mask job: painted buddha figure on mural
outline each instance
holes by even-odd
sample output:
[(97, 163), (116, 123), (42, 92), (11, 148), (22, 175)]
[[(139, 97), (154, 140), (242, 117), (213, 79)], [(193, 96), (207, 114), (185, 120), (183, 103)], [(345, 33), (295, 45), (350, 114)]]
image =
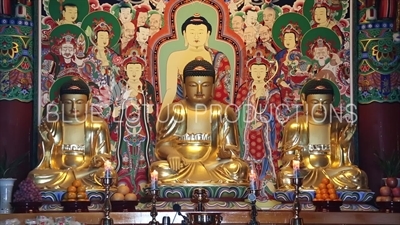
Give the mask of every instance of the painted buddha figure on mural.
[(160, 182), (164, 184), (189, 184), (198, 183), (248, 185), (249, 165), (240, 158), (239, 139), (236, 114), (229, 106), (218, 102), (213, 99), (215, 80), (215, 70), (213, 65), (200, 56), (190, 62), (182, 69), (185, 99), (168, 105), (161, 112), (158, 119), (157, 138), (155, 153), (157, 160), (151, 166), (151, 171), (158, 171)]
[(344, 37), (342, 32), (338, 25), (337, 26), (338, 23), (335, 18), (337, 14), (341, 15), (343, 10), (341, 7), (341, 3), (336, 4), (330, 3), (329, 4), (327, 0), (316, 0), (311, 10), (311, 14), (312, 18), (311, 22), (312, 28), (321, 27), (329, 28), (330, 29), (336, 33), (336, 34), (340, 39), (342, 41)]
[[(166, 83), (166, 92), (162, 102), (162, 109), (175, 100), (177, 93), (182, 93), (182, 76), (183, 70), (187, 63), (196, 57), (200, 55), (203, 59), (212, 64), (217, 72), (215, 82), (215, 90), (216, 94), (214, 94), (215, 99), (223, 103), (228, 103), (229, 95), (224, 79), (229, 79), (230, 75), (230, 64), (228, 59), (225, 54), (215, 49), (210, 48), (207, 44), (212, 32), (212, 26), (206, 19), (199, 14), (195, 14), (184, 21), (181, 28), (182, 33), (185, 40), (185, 50), (178, 51), (171, 53), (167, 60)], [(183, 96), (178, 95), (178, 99), (182, 99)]]
[(78, 8), (75, 4), (71, 4), (71, 3), (69, 4), (63, 4), (62, 9), (62, 20), (56, 22), (60, 25), (65, 24), (75, 24), (78, 17)]
[(335, 86), (328, 79), (314, 79), (306, 83), (302, 91), (302, 98), (305, 114), (296, 117), (288, 121), (284, 128), (282, 143), (283, 148), (282, 161), (283, 163), (279, 175), (280, 189), (293, 189), (290, 177), (293, 176), (292, 160), (296, 159), (301, 161), (300, 167), (301, 172), (304, 176), (302, 189), (313, 189), (317, 188), (323, 178), (329, 178), (337, 189), (364, 190), (368, 189), (368, 182), (366, 173), (353, 164), (352, 160), (354, 152), (352, 138), (356, 128), (356, 124), (346, 122), (345, 118), (338, 118), (332, 113), (334, 100), (334, 97), (338, 97), (338, 90), (335, 91)]
[(61, 85), (59, 92), (60, 94), (60, 104), (58, 112), (48, 112), (39, 126), (39, 132), (41, 136), (41, 155), (42, 157), (38, 166), (27, 175), (33, 179), (36, 185), (42, 189), (66, 189), (75, 179), (81, 179), (82, 183), (89, 189), (101, 188), (101, 182), (97, 174), (101, 174), (99, 168), (103, 168), (104, 162), (111, 158), (110, 151), (109, 131), (107, 123), (99, 117), (87, 113), (89, 109), (90, 93), (89, 86), (81, 79), (77, 77), (72, 77)]
[(46, 12), (51, 16), (52, 21), (43, 22), (53, 28), (62, 25), (67, 25), (65, 24), (80, 26), (83, 19), (89, 12), (89, 5), (88, 1), (66, 0), (49, 0), (45, 1), (42, 1)]

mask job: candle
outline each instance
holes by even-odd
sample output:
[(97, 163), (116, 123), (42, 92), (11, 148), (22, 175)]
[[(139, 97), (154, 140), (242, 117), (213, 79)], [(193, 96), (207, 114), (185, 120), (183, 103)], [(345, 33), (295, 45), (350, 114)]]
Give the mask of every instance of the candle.
[(256, 173), (255, 175), (253, 168), (250, 172), (249, 179), (250, 177), (250, 189), (254, 191), (255, 189), (256, 191), (256, 176), (257, 178)]
[(294, 176), (297, 178), (299, 177), (300, 167), (300, 161), (298, 160), (293, 160), (293, 166), (292, 164), (293, 172)]
[(111, 162), (108, 160), (104, 162), (105, 176), (105, 178), (112, 178), (111, 173), (111, 167), (112, 169)]
[(158, 173), (155, 169), (151, 174), (151, 190), (155, 190), (157, 189), (158, 177)]

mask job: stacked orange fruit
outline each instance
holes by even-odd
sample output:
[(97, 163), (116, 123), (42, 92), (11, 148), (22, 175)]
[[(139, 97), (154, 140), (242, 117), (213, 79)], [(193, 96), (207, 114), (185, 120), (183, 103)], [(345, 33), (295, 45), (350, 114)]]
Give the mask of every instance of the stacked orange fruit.
[(67, 188), (67, 191), (64, 196), (64, 200), (71, 201), (86, 201), (88, 200), (86, 192), (86, 188), (82, 183), (80, 180), (74, 180), (72, 184)]
[(334, 186), (330, 181), (328, 178), (323, 178), (321, 182), (316, 190), (316, 195), (314, 201), (340, 201), (336, 190)]

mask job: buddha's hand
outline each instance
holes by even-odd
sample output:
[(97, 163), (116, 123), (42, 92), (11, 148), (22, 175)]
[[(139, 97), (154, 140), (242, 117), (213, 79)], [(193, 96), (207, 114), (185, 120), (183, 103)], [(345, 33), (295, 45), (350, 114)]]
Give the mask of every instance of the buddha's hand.
[(218, 152), (218, 157), (221, 159), (228, 159), (232, 158), (232, 151), (228, 148), (224, 147), (226, 148), (221, 148)]
[(92, 162), (91, 160), (92, 167), (98, 168), (103, 166), (105, 161), (108, 159), (110, 158), (108, 158), (103, 155), (96, 155), (92, 157)]
[(175, 171), (179, 171), (186, 163), (185, 159), (181, 156), (182, 155), (175, 150), (174, 151), (170, 151), (172, 152), (168, 154), (167, 158), (167, 162), (168, 162), (171, 169)]
[(41, 136), (42, 140), (45, 144), (46, 146), (50, 146), (54, 144), (55, 143), (54, 138), (49, 129), (46, 123), (44, 122), (42, 122), (39, 127), (39, 132)]
[(339, 143), (340, 145), (344, 145), (350, 142), (355, 132), (356, 128), (356, 124), (354, 123), (348, 123), (344, 129), (340, 132), (339, 137)]

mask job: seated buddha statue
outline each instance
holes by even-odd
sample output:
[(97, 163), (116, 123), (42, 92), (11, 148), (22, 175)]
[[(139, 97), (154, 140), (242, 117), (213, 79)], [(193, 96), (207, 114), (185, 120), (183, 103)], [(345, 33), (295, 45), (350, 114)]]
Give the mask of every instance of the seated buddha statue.
[(96, 189), (101, 187), (101, 180), (98, 178), (104, 173), (103, 167), (105, 161), (110, 159), (110, 137), (107, 123), (101, 118), (88, 113), (89, 109), (90, 90), (87, 84), (82, 80), (76, 77), (71, 77), (71, 79), (62, 84), (59, 91), (60, 103), (58, 112), (50, 112), (43, 118), (39, 127), (41, 152), (42, 157), (38, 166), (27, 175), (33, 179), (36, 185), (42, 189), (65, 189), (72, 184), (74, 180), (79, 179), (89, 189)]
[(162, 109), (158, 119), (157, 134), (157, 140), (155, 151), (156, 161), (151, 164), (151, 171), (157, 170), (161, 184), (194, 184), (198, 183), (221, 184), (249, 185), (248, 179), (249, 167), (247, 163), (240, 158), (239, 141), (236, 115), (232, 108), (213, 99), (215, 76), (215, 70), (212, 64), (200, 57), (196, 57), (184, 67), (183, 74), (185, 98), (175, 103), (171, 103)]
[(368, 190), (366, 173), (353, 164), (352, 160), (354, 152), (352, 138), (356, 128), (356, 124), (346, 122), (345, 118), (339, 118), (333, 113), (334, 91), (334, 86), (328, 79), (313, 79), (303, 87), (301, 96), (304, 109), (304, 114), (291, 119), (286, 124), (283, 131), (282, 148), (283, 146), (282, 165), (279, 174), (279, 189), (293, 189), (290, 178), (294, 175), (292, 165), (294, 160), (300, 160), (300, 174), (303, 175), (303, 189), (316, 189), (321, 182), (323, 178), (329, 178), (337, 189), (358, 190)]

